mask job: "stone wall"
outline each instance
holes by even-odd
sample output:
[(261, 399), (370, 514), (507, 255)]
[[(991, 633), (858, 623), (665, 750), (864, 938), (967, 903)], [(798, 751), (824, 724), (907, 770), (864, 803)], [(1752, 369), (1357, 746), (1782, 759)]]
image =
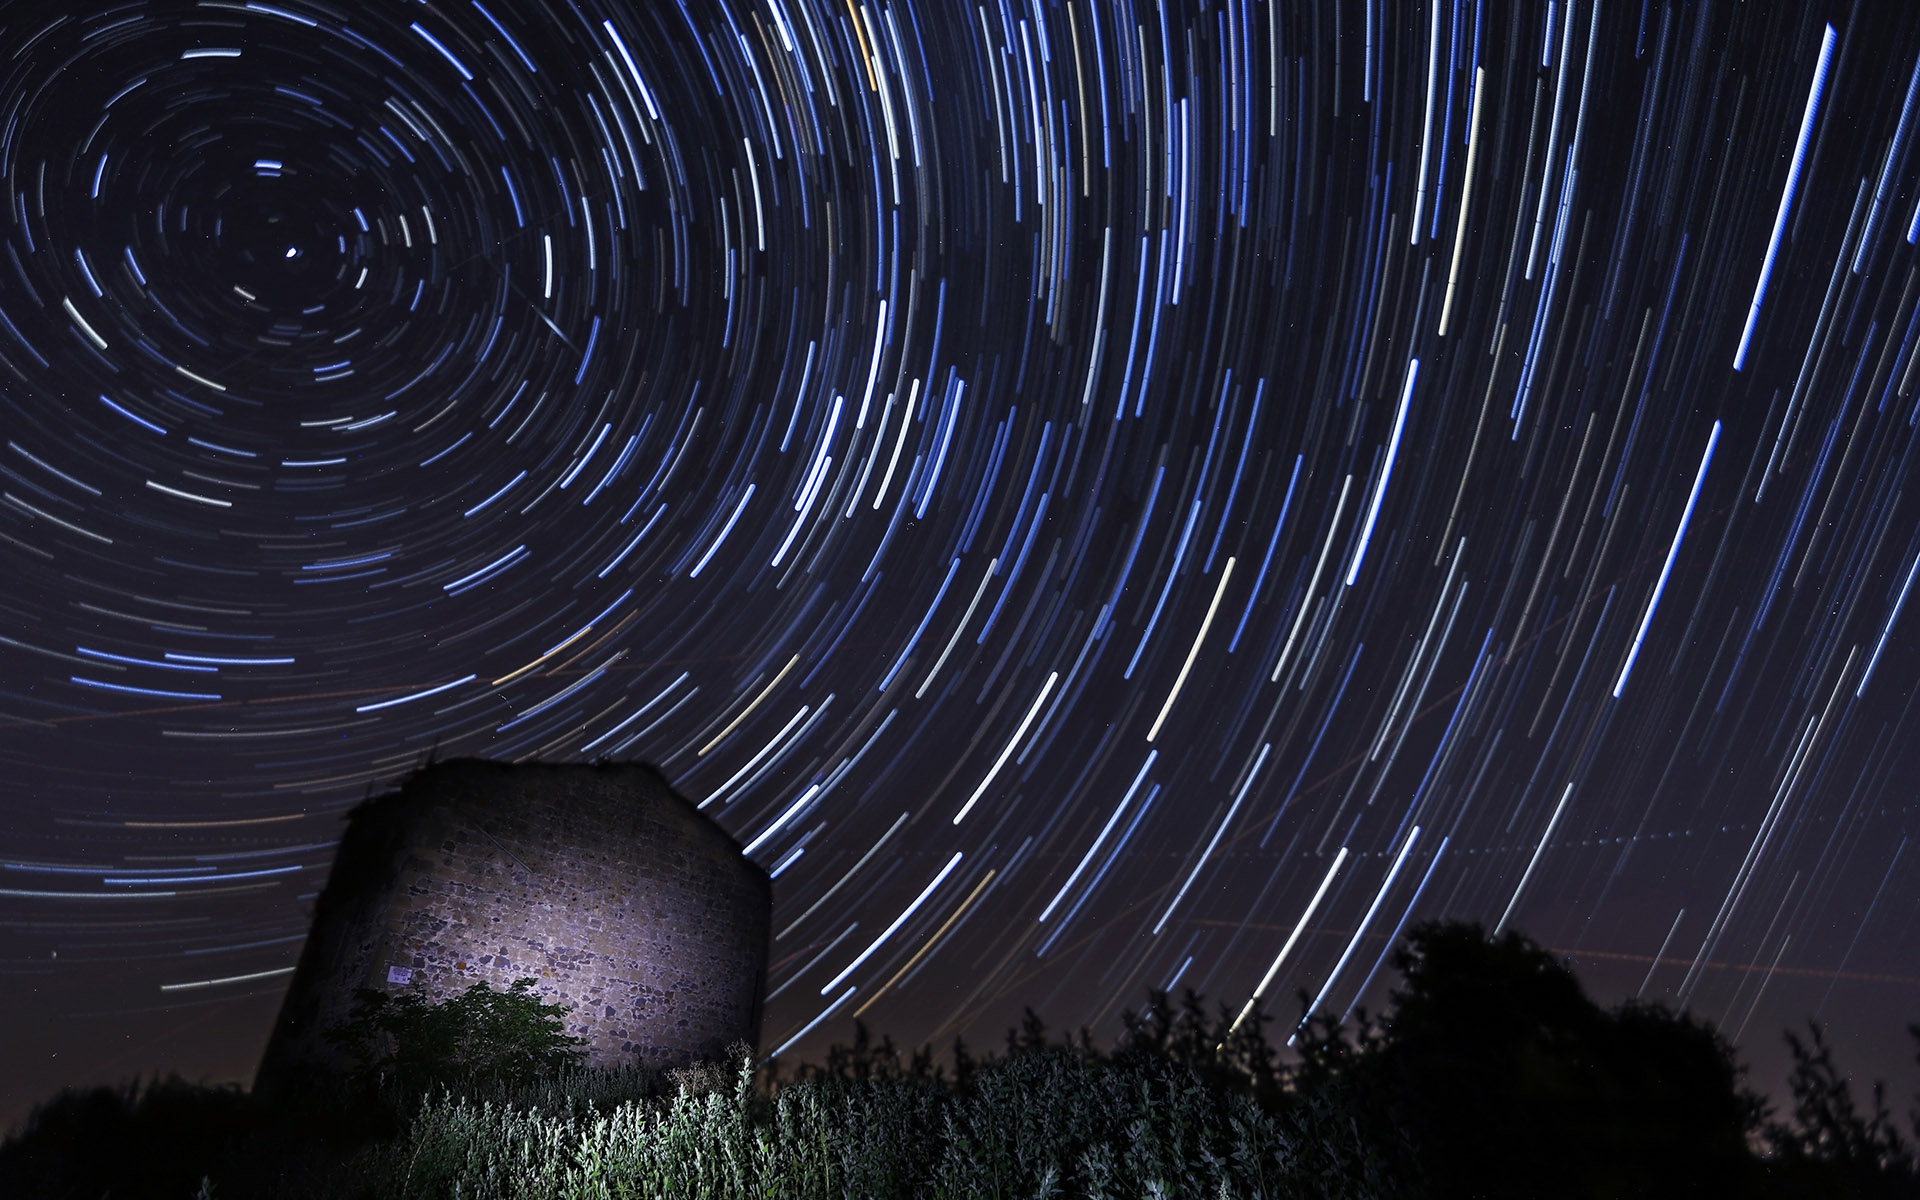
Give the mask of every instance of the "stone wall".
[(528, 976), (544, 1002), (569, 1005), (568, 1031), (585, 1039), (589, 1063), (607, 1066), (635, 1063), (657, 1069), (720, 1055), (737, 1038), (758, 1046), (770, 930), (771, 882), (726, 832), (673, 790), (655, 769), (639, 765), (512, 765), (457, 759), (422, 768), (397, 791), (354, 808), (255, 1083), (266, 1091), (307, 1068), (338, 1069), (338, 1054), (318, 1035), (349, 1015), (357, 987), (415, 991), (436, 1004), (484, 980), (499, 991)]

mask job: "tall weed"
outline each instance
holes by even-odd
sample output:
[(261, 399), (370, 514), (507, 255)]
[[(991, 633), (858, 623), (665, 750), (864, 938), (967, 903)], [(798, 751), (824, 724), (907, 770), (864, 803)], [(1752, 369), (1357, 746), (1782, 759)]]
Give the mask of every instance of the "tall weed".
[(815, 1078), (792, 1083), (764, 1106), (754, 1103), (752, 1060), (742, 1057), (728, 1092), (682, 1087), (674, 1096), (625, 1101), (602, 1113), (572, 1101), (547, 1109), (501, 1105), (445, 1091), (427, 1099), (407, 1132), (394, 1194), (409, 1200), (459, 1196), (463, 1200), (647, 1200), (674, 1197), (924, 1197), (935, 1200), (981, 1197), (1259, 1197), (1388, 1195), (1352, 1168), (1367, 1158), (1357, 1143), (1321, 1160), (1300, 1159), (1286, 1118), (1268, 1113), (1246, 1096), (1225, 1096), (1204, 1086), (1192, 1071), (1172, 1062), (1105, 1062), (1051, 1047), (987, 1065), (958, 1093), (919, 1080)]

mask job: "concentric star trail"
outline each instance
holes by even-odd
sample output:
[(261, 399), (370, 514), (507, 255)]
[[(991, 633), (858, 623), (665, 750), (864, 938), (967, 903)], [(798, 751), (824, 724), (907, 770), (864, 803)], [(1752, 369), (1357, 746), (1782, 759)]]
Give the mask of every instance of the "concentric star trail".
[(431, 755), (653, 761), (776, 878), (765, 1050), (816, 1055), (860, 1017), (907, 1042), (994, 1039), (1030, 1004), (1052, 1024), (1110, 1035), (1150, 988), (1186, 987), (1292, 1027), (1295, 992), (1336, 1014), (1384, 999), (1389, 936), (1427, 917), (1503, 923), (1571, 955), (1598, 993), (1680, 1002), (1756, 1042), (1816, 1008), (1889, 1046), (1913, 1011), (1916, 636), (1907, 603), (1920, 558), (1913, 451), (1920, 414), (1920, 16), (1896, 6), (1489, 3), (798, 0), (34, 3), (0, 4), (0, 745), (8, 770), (0, 923), (22, 1105), (60, 1083), (158, 1063), (248, 1074), (349, 807)]

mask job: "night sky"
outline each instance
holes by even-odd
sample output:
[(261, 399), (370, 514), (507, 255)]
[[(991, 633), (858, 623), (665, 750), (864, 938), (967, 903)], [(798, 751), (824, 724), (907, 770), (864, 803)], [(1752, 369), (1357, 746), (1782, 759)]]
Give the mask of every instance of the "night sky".
[(1908, 1020), (1919, 1016), (1920, 534), (1920, 12), (1899, 4), (1484, 3), (768, 0), (100, 3), (0, 0), (0, 814), (0, 1118), (61, 1086), (154, 1071), (248, 1079), (291, 971), (345, 811), (429, 756), (653, 761), (776, 877), (765, 1051), (814, 1060), (862, 1020), (902, 1042), (997, 1044), (1025, 1005), (1106, 1045), (1154, 987), (1272, 1012), (1283, 1040), (1304, 991), (1333, 1013), (1386, 998), (1388, 941), (1411, 921), (1452, 916), (1523, 931), (1570, 959), (1596, 996), (1682, 1003), (1738, 1041), (1764, 1087), (1780, 1079), (1779, 1030), (1819, 1013), (1845, 1066), (1913, 1088)]

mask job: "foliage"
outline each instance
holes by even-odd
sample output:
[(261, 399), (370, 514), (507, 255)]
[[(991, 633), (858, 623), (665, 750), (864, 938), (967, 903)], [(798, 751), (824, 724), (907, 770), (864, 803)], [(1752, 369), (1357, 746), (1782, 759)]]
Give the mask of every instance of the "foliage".
[(69, 1090), (36, 1107), (0, 1150), (0, 1195), (61, 1200), (65, 1197), (123, 1196), (129, 1163), (151, 1182), (153, 1196), (191, 1197), (211, 1162), (258, 1131), (245, 1094), (235, 1087), (204, 1087), (173, 1076), (143, 1082), (137, 1079), (121, 1086)]
[(1608, 1012), (1590, 1001), (1566, 966), (1517, 933), (1490, 940), (1478, 926), (1427, 924), (1415, 929), (1393, 960), (1402, 978), (1386, 1020), (1346, 1072), (1361, 1119), (1379, 1137), (1389, 1128), (1401, 1130), (1423, 1177), (1437, 1196), (1658, 1196), (1689, 1187), (1739, 1195), (1754, 1186), (1755, 1167), (1747, 1146), (1763, 1114), (1760, 1101), (1742, 1086), (1730, 1046), (1704, 1025), (1656, 1007), (1631, 1005)]
[[(932, 1049), (924, 1046), (902, 1062), (903, 1051), (895, 1045), (890, 1034), (875, 1042), (864, 1022), (856, 1018), (854, 1024), (854, 1039), (851, 1045), (836, 1044), (830, 1047), (824, 1064), (801, 1063), (791, 1083), (832, 1079), (898, 1082), (912, 1081), (931, 1086), (960, 1087), (958, 1075), (950, 1079), (943, 1064), (936, 1063)], [(961, 1040), (955, 1038), (956, 1064), (962, 1075), (972, 1072), (973, 1063)], [(770, 1061), (769, 1091), (778, 1091), (780, 1086), (778, 1061)]]
[[(1886, 1105), (1884, 1082), (1871, 1084), (1872, 1111), (1862, 1113), (1847, 1078), (1836, 1066), (1820, 1025), (1809, 1020), (1806, 1042), (1789, 1030), (1784, 1035), (1794, 1062), (1788, 1083), (1795, 1103), (1792, 1122), (1770, 1122), (1765, 1133), (1774, 1159), (1773, 1172), (1787, 1195), (1870, 1198), (1920, 1195), (1920, 1159), (1896, 1126)], [(1920, 1136), (1920, 1113), (1912, 1115), (1916, 1136)], [(1908, 1027), (1920, 1044), (1920, 1024)]]
[[(667, 1073), (586, 1069), (560, 1023), (565, 1011), (525, 992), (474, 989), (441, 1005), (367, 999), (340, 1037), (360, 1065), (360, 1078), (271, 1101), (177, 1081), (67, 1094), (40, 1107), (0, 1150), (0, 1193), (58, 1200), (228, 1198), (367, 1200), (698, 1197), (1329, 1197), (1892, 1197), (1920, 1195), (1913, 1145), (1896, 1130), (1881, 1086), (1860, 1106), (1817, 1026), (1787, 1040), (1795, 1058), (1792, 1114), (1770, 1121), (1724, 1040), (1693, 1018), (1633, 1003), (1606, 1011), (1587, 998), (1561, 962), (1518, 935), (1491, 940), (1473, 925), (1419, 926), (1394, 958), (1402, 979), (1385, 1013), (1345, 1022), (1305, 1006), (1284, 1057), (1257, 1011), (1236, 1029), (1224, 1005), (1213, 1020), (1191, 989), (1178, 1006), (1156, 991), (1106, 1054), (1084, 1029), (1053, 1042), (1033, 1010), (1007, 1035), (1005, 1055), (977, 1057), (956, 1037), (951, 1076), (926, 1046), (909, 1054), (856, 1021), (853, 1040), (787, 1078), (737, 1042), (724, 1062), (694, 1063)], [(388, 1124), (368, 1096), (406, 1107)]]
[(407, 1095), (424, 1092), (439, 1084), (465, 1089), (497, 1083), (518, 1088), (583, 1064), (585, 1039), (569, 1035), (564, 1030), (565, 1005), (543, 1003), (531, 990), (536, 980), (522, 977), (505, 992), (495, 992), (484, 981), (443, 1002), (431, 1005), (418, 990), (394, 994), (377, 989), (358, 988), (352, 1013), (345, 1023), (324, 1035), (355, 1058), (357, 1078), (370, 1083), (391, 1078)]
[(1073, 1046), (1030, 1045), (978, 1068), (965, 1094), (900, 1075), (855, 1078), (817, 1074), (779, 1090), (763, 1122), (752, 1117), (752, 1059), (741, 1056), (732, 1094), (682, 1092), (662, 1104), (632, 1103), (600, 1116), (496, 1108), (443, 1092), (425, 1104), (408, 1137), (404, 1168), (390, 1184), (395, 1197), (461, 1196), (480, 1200), (699, 1196), (862, 1197), (1088, 1196), (1367, 1196), (1388, 1194), (1347, 1176), (1309, 1177), (1302, 1171), (1294, 1124), (1276, 1120), (1244, 1096), (1223, 1096), (1174, 1063), (1141, 1058), (1124, 1064), (1086, 1055)]
[(1191, 1070), (1211, 1086), (1248, 1095), (1272, 1111), (1281, 1103), (1282, 1079), (1276, 1049), (1267, 1041), (1266, 1026), (1273, 1018), (1263, 1010), (1257, 1010), (1236, 1029), (1228, 1006), (1221, 1002), (1212, 1030), (1208, 1030), (1203, 1000), (1189, 987), (1177, 1011), (1163, 991), (1149, 990), (1149, 1004), (1140, 1012), (1122, 1010), (1123, 1031), (1114, 1049), (1117, 1057), (1164, 1058)]

